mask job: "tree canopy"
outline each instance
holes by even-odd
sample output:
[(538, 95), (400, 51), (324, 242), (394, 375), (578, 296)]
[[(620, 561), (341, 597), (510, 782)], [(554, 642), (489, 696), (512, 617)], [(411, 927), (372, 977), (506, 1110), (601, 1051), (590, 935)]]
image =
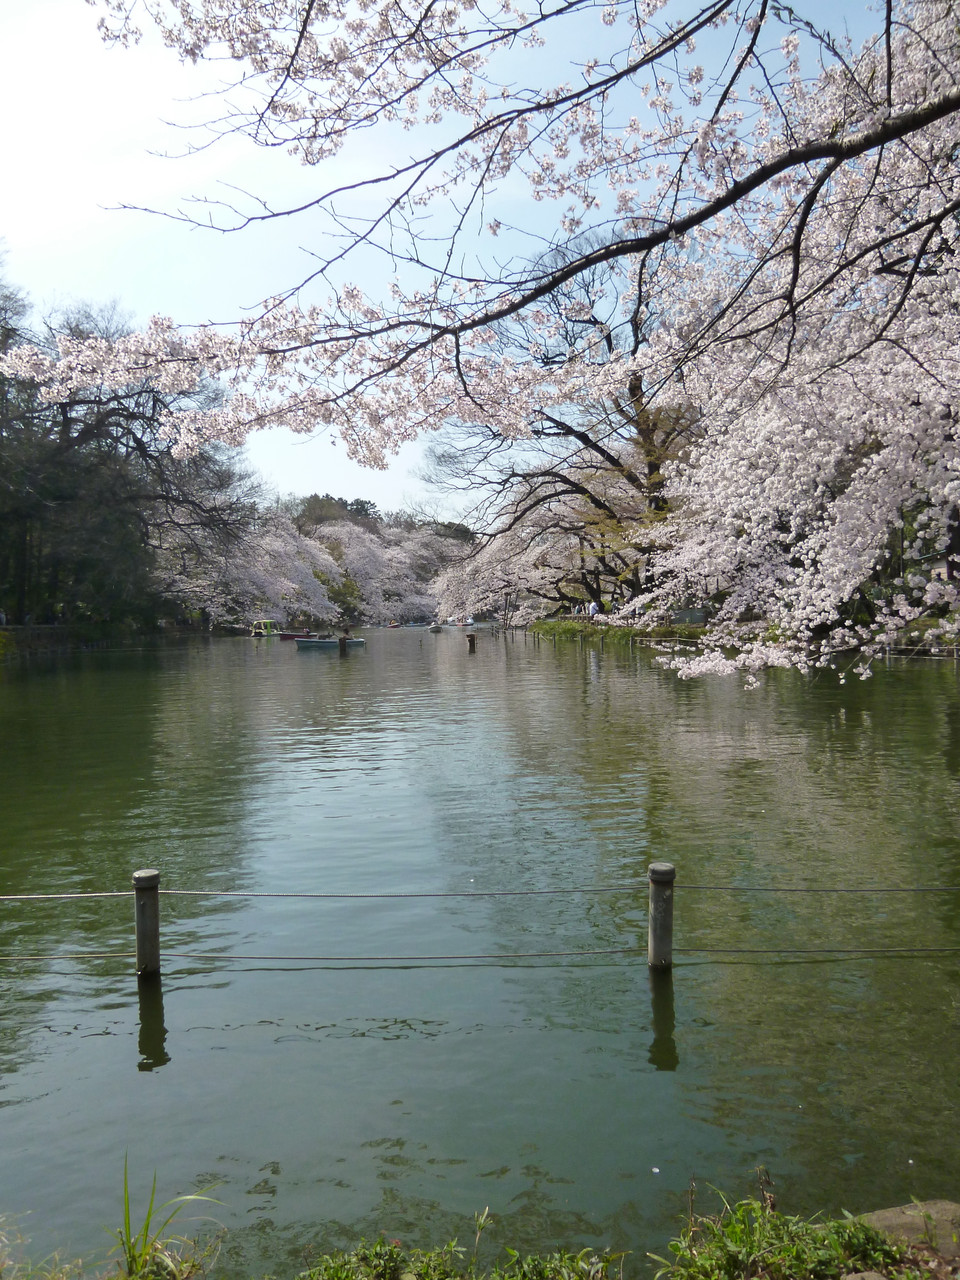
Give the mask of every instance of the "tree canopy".
[[(57, 356), (19, 347), (5, 364), (55, 399), (90, 380), (128, 384), (133, 369), (166, 393), (195, 393), (207, 376), (231, 376), (235, 388), (222, 404), (172, 410), (165, 422), (180, 452), (281, 421), (298, 430), (338, 429), (356, 457), (381, 466), (390, 449), (419, 433), (459, 423), (509, 439), (530, 437), (556, 420), (600, 440), (594, 424), (626, 408), (639, 428), (654, 413), (685, 421), (696, 433), (657, 479), (656, 502), (666, 517), (653, 542), (644, 533), (644, 586), (632, 608), (666, 609), (691, 596), (717, 597), (716, 641), (741, 647), (740, 663), (828, 661), (838, 649), (880, 643), (925, 610), (951, 611), (960, 485), (956, 436), (958, 407), (957, 126), (960, 109), (960, 28), (949, 0), (887, 0), (876, 33), (863, 42), (829, 30), (776, 0), (717, 0), (693, 12), (676, 0), (560, 0), (527, 11), (513, 1), (435, 0), (409, 10), (395, 0), (141, 0), (97, 0), (113, 38), (133, 39), (133, 9), (151, 19), (181, 57), (235, 63), (236, 74), (209, 129), (291, 151), (317, 173), (317, 196), (296, 209), (271, 208), (269, 198), (204, 203), (202, 220), (238, 230), (256, 220), (311, 226), (310, 273), (230, 330), (183, 333), (159, 318), (143, 333), (110, 343), (59, 337)], [(324, 174), (348, 151), (355, 166), (344, 180), (326, 184)], [(923, 568), (943, 559), (943, 575)]]

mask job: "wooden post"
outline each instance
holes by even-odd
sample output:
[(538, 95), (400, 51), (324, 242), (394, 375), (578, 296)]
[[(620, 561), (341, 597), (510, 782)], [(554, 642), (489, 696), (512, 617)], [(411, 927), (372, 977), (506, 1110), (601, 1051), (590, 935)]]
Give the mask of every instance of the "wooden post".
[(658, 861), (650, 864), (648, 869), (649, 887), (648, 932), (648, 964), (651, 968), (668, 969), (672, 968), (673, 887), (676, 876), (675, 866), (668, 862)]
[(160, 973), (159, 915), (159, 890), (160, 872), (154, 869), (145, 869), (134, 872), (136, 943), (136, 969), (138, 977)]
[(472, 654), (476, 652), (476, 645), (477, 637), (476, 633), (468, 633), (466, 638), (468, 643), (468, 652)]

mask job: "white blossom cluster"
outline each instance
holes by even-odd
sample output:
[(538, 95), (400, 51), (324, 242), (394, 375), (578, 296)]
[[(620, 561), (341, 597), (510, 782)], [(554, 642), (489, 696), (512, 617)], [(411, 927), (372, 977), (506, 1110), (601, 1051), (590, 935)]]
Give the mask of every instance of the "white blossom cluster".
[(298, 534), (289, 519), (280, 512), (262, 513), (256, 529), (243, 539), (221, 546), (191, 530), (188, 534), (173, 525), (157, 551), (156, 580), (165, 599), (179, 602), (189, 610), (204, 610), (213, 624), (249, 624), (255, 617), (270, 616), (282, 622), (301, 614), (316, 620), (334, 620), (339, 611), (330, 600), (326, 583), (338, 583), (342, 571), (325, 546)]
[[(884, 29), (858, 51), (765, 4), (718, 1), (691, 17), (667, 0), (521, 8), (508, 0), (486, 7), (460, 0), (407, 9), (396, 0), (144, 0), (143, 7), (182, 56), (234, 58), (244, 69), (244, 98), (226, 125), (317, 165), (377, 129), (410, 128), (411, 152), (382, 177), (384, 205), (355, 235), (361, 248), (389, 247), (405, 267), (382, 299), (344, 286), (323, 306), (276, 298), (231, 332), (180, 333), (167, 319), (117, 343), (62, 341), (57, 357), (21, 348), (4, 358), (7, 372), (34, 380), (51, 400), (84, 386), (149, 378), (164, 391), (184, 391), (209, 375), (232, 380), (233, 392), (219, 408), (172, 415), (164, 427), (182, 451), (210, 438), (237, 443), (251, 430), (281, 422), (298, 431), (337, 430), (355, 457), (379, 467), (400, 443), (459, 419), (520, 437), (553, 408), (615, 401), (629, 382), (642, 386), (649, 405), (682, 403), (700, 422), (700, 440), (673, 468), (667, 490), (672, 510), (651, 572), (656, 584), (633, 608), (667, 610), (682, 599), (723, 592), (713, 668), (827, 660), (838, 650), (884, 642), (926, 609), (956, 606), (956, 586), (915, 568), (949, 551), (960, 495), (957, 449), (960, 280), (958, 274), (960, 29), (950, 0), (907, 0), (893, 6)], [(657, 318), (642, 337), (600, 360), (547, 361), (504, 338), (510, 323), (530, 317), (569, 280), (603, 265), (619, 285), (618, 325), (627, 331), (644, 310)], [(502, 236), (513, 207), (500, 191), (522, 184), (534, 231), (547, 225), (587, 246), (559, 267), (507, 258), (483, 274), (463, 247), (475, 211)], [(570, 38), (567, 19), (588, 53), (568, 79), (533, 84), (531, 48)], [(866, 584), (898, 539), (903, 591), (869, 602)], [(120, 39), (130, 34), (125, 0), (98, 0), (107, 24)], [(439, 209), (448, 219), (449, 246), (432, 260)], [(703, 52), (728, 36), (727, 59)], [(317, 208), (334, 208), (333, 192), (318, 196)], [(519, 544), (515, 571), (529, 571)], [(819, 71), (805, 78), (804, 55)]]

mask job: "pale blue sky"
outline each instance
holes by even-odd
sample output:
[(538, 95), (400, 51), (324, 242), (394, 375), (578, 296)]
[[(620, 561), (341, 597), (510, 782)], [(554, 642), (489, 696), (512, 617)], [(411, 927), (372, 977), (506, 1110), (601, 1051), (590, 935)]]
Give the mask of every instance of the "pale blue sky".
[[(181, 323), (228, 321), (305, 273), (295, 244), (284, 249), (281, 237), (246, 233), (240, 238), (202, 231), (150, 214), (117, 209), (120, 203), (171, 209), (191, 195), (216, 191), (219, 183), (269, 190), (274, 197), (307, 192), (315, 176), (284, 154), (258, 152), (238, 139), (186, 158), (170, 159), (162, 153), (184, 149), (184, 138), (164, 121), (190, 118), (189, 98), (201, 89), (206, 71), (183, 66), (156, 42), (129, 50), (104, 47), (96, 31), (96, 12), (81, 0), (31, 0), (0, 5), (0, 47), (4, 56), (0, 83), (0, 237), (5, 278), (28, 294), (39, 316), (72, 301), (104, 302), (116, 299), (138, 324), (153, 314), (169, 315)], [(370, 498), (386, 511), (421, 500), (426, 491), (413, 475), (421, 456), (420, 446), (407, 446), (386, 474), (358, 467), (346, 458), (342, 444), (272, 432), (252, 436), (247, 452), (252, 463), (278, 491)]]
[[(273, 204), (298, 203), (337, 181), (351, 161), (348, 155), (311, 172), (284, 152), (259, 150), (237, 137), (195, 154), (171, 158), (167, 153), (187, 150), (187, 136), (165, 122), (191, 119), (190, 98), (215, 84), (213, 68), (182, 66), (155, 38), (131, 50), (104, 47), (96, 31), (96, 12), (81, 0), (9, 0), (0, 7), (0, 48), (3, 52), (0, 103), (4, 127), (0, 141), (0, 248), (5, 249), (5, 277), (30, 295), (39, 316), (71, 301), (103, 302), (116, 299), (138, 324), (153, 314), (168, 315), (181, 324), (231, 321), (265, 297), (298, 282), (310, 270), (298, 238), (305, 230), (292, 223), (231, 236), (192, 227), (153, 214), (117, 209), (121, 203), (173, 210), (193, 195), (212, 195), (233, 185), (269, 194)], [(371, 499), (385, 510), (411, 505), (429, 496), (414, 474), (423, 453), (420, 445), (406, 446), (388, 473), (371, 472), (348, 462), (342, 445), (273, 431), (252, 436), (247, 452), (252, 463), (280, 493), (324, 492)], [(840, 29), (850, 22), (859, 38), (876, 20), (858, 0), (807, 0), (803, 11)]]

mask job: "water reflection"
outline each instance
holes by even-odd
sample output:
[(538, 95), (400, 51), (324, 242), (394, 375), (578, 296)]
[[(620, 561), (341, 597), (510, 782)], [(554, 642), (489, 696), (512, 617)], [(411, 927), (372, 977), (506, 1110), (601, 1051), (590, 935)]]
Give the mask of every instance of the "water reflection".
[(944, 761), (949, 772), (955, 777), (960, 777), (960, 702), (944, 702), (944, 720), (945, 724), (944, 741)]
[(653, 1038), (648, 1056), (649, 1063), (658, 1071), (675, 1071), (680, 1063), (675, 1038), (675, 1015), (672, 971), (651, 969), (649, 975), (651, 997)]
[[(692, 960), (686, 948), (781, 947), (955, 945), (960, 941), (960, 894), (910, 898), (714, 893), (714, 886), (956, 884), (960, 878), (960, 721), (955, 669), (888, 668), (865, 685), (774, 672), (749, 696), (733, 681), (678, 682), (643, 655), (483, 638), (472, 657), (458, 634), (428, 644), (401, 630), (373, 634), (357, 662), (319, 662), (287, 645), (236, 640), (166, 654), (159, 666), (102, 658), (57, 682), (26, 679), (3, 691), (0, 725), (19, 751), (0, 781), (0, 825), (17, 835), (3, 855), (5, 892), (126, 887), (134, 866), (157, 865), (179, 890), (251, 890), (281, 897), (170, 896), (163, 903), (164, 984), (142, 985), (133, 1006), (127, 959), (93, 959), (0, 980), (0, 1101), (8, 1178), (0, 1177), (4, 1211), (34, 1211), (36, 1251), (95, 1249), (114, 1210), (121, 1153), (166, 1195), (221, 1180), (229, 1235), (220, 1275), (277, 1271), (279, 1241), (345, 1245), (382, 1233), (424, 1246), (468, 1230), (471, 1213), (488, 1204), (512, 1247), (600, 1244), (663, 1252), (693, 1172), (737, 1195), (761, 1162), (779, 1177), (790, 1212), (872, 1208), (940, 1194), (956, 1182), (960, 1088), (950, 1036), (960, 998), (956, 965), (937, 957), (793, 965)], [(133, 942), (128, 899), (5, 908), (1, 954), (120, 954)], [(644, 961), (647, 864), (654, 858), (678, 863), (677, 970), (648, 975)], [(288, 969), (238, 960), (266, 955), (542, 954), (543, 964)], [(299, 894), (396, 894), (392, 899), (300, 900)], [(177, 1032), (174, 1069), (167, 1040), (164, 996)], [(200, 951), (238, 958), (209, 964), (187, 958)]]
[(167, 1029), (165, 1025), (162, 986), (160, 974), (151, 974), (138, 977), (139, 1027), (138, 1048), (141, 1060), (137, 1063), (138, 1072), (149, 1072), (167, 1064), (171, 1059), (166, 1050)]

